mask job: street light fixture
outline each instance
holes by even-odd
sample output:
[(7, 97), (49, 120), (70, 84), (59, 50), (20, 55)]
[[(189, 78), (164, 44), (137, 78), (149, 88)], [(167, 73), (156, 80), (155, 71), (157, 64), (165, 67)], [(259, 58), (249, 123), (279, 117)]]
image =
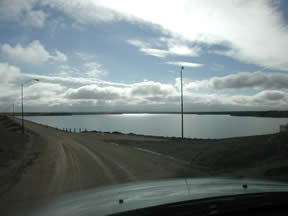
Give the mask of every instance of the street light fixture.
[(182, 75), (182, 71), (184, 70), (184, 66), (181, 66), (181, 73), (180, 71), (181, 75), (181, 131), (182, 139), (184, 138), (184, 134), (183, 121), (183, 90)]
[(38, 83), (39, 79), (31, 79), (29, 80), (28, 80), (23, 83), (21, 83), (21, 106), (22, 120), (22, 132), (24, 135), (24, 115), (23, 100), (24, 100), (23, 97), (23, 86), (29, 82), (33, 81), (37, 81)]

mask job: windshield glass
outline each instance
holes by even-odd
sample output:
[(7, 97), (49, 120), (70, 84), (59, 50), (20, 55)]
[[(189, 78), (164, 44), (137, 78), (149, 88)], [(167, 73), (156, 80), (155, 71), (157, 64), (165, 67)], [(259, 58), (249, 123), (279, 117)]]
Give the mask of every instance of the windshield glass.
[(0, 0), (0, 150), (0, 207), (6, 215), (12, 215), (36, 208), (69, 193), (120, 185), (119, 190), (125, 188), (122, 183), (136, 183), (145, 181), (185, 179), (187, 185), (193, 180), (201, 178), (196, 184), (217, 178), (270, 180), (286, 182), (288, 177), (287, 145), (288, 129), (288, 67), (287, 50), (288, 38), (287, 17), (288, 3), (284, 0), (243, 1), (239, 0), (152, 1), (50, 0)]

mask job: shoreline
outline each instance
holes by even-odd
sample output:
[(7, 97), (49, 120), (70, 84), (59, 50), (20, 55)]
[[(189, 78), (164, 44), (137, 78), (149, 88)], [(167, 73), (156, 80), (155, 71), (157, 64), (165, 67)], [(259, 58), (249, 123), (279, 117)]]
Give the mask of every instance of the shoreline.
[[(188, 114), (201, 115), (226, 115), (242, 117), (248, 117), (279, 118), (288, 118), (288, 111), (284, 110), (280, 111), (278, 110), (269, 110), (267, 111), (213, 111), (199, 112), (195, 111), (195, 112), (187, 111), (182, 114), (187, 115)], [(120, 112), (24, 112), (24, 116), (61, 116), (82, 115), (112, 115), (133, 114), (181, 114), (181, 112), (163, 112), (159, 111), (141, 112), (128, 112), (122, 111)], [(21, 116), (21, 113), (15, 111), (14, 115), (17, 116)], [(13, 113), (9, 112), (5, 112), (7, 113), (0, 113), (1, 114), (11, 115)]]
[[(133, 133), (134, 132), (125, 133), (118, 131), (110, 131), (112, 132), (106, 131), (88, 130), (84, 129), (83, 131), (81, 127), (81, 132), (79, 132), (79, 128), (65, 128), (67, 131), (63, 129), (44, 124), (25, 119), (26, 122), (29, 122), (43, 126), (53, 128), (53, 129), (67, 133), (74, 133), (78, 134), (79, 133), (93, 133), (107, 135), (113, 134), (117, 135), (130, 136), (135, 136), (151, 138), (155, 138), (168, 139), (177, 140), (179, 141), (183, 139), (179, 136), (180, 137), (170, 136), (163, 136), (149, 135)], [(280, 133), (281, 132), (278, 132), (276, 133), (258, 134), (254, 135), (240, 136), (221, 138), (196, 138), (184, 137), (183, 140), (191, 140), (198, 141), (205, 140), (209, 141), (212, 140), (218, 141), (228, 139), (238, 139), (250, 137), (270, 136), (276, 135)], [(74, 129), (78, 129), (78, 132), (74, 132)]]

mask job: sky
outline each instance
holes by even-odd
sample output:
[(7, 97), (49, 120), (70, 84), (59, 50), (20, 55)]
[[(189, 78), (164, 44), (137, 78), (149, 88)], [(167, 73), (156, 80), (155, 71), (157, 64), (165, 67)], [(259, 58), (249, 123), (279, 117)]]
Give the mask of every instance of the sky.
[[(21, 85), (23, 83), (25, 111), (144, 111), (180, 111), (180, 68), (184, 65), (183, 76), (184, 111), (272, 110), (288, 110), (288, 2), (284, 0), (166, 0), (147, 0), (143, 1), (121, 0), (0, 0), (0, 112), (11, 112), (14, 103), (15, 111), (20, 111)], [(39, 82), (32, 81), (39, 78)]]

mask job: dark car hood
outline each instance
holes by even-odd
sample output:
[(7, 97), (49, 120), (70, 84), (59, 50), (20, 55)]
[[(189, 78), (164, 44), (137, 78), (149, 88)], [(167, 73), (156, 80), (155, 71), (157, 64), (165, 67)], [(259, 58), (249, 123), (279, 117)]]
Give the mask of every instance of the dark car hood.
[[(69, 194), (57, 199), (43, 207), (35, 211), (32, 215), (43, 216), (73, 216), (104, 215), (136, 209), (181, 201), (222, 196), (267, 192), (288, 192), (288, 184), (281, 182), (247, 179), (213, 178), (194, 178), (192, 179), (178, 179), (155, 181), (148, 181), (135, 183), (115, 185)], [(242, 186), (247, 185), (247, 187)]]

